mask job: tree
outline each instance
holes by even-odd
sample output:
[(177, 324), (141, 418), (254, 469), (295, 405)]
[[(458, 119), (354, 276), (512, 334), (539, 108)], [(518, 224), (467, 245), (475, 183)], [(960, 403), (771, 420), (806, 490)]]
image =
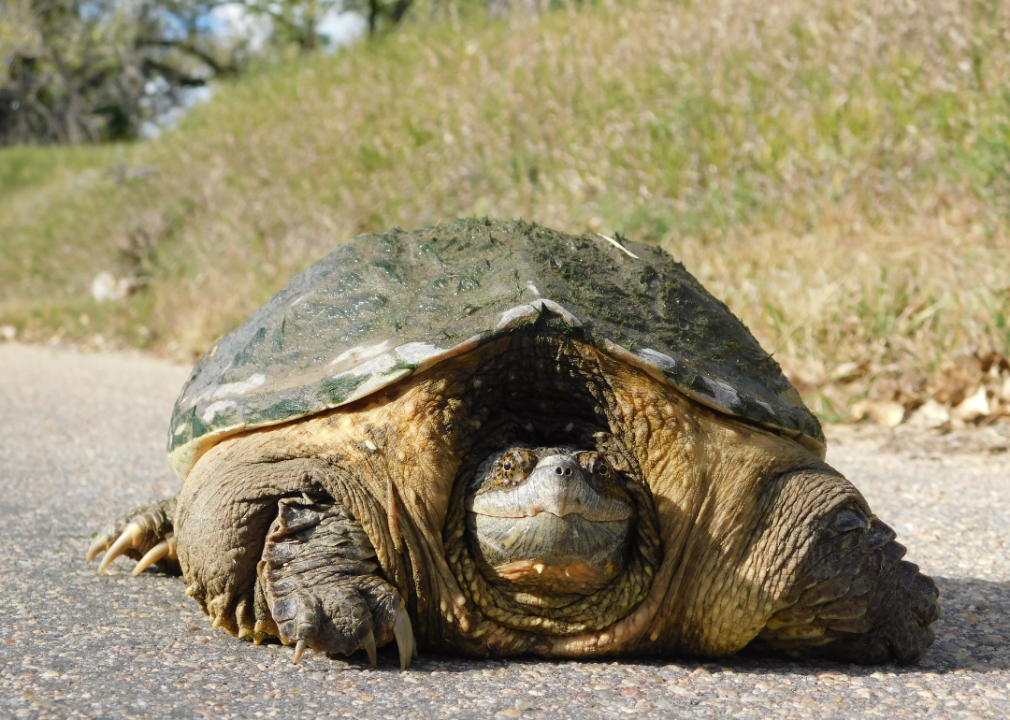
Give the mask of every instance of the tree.
[[(359, 12), (367, 21), (371, 35), (401, 22), (414, 7), (415, 0), (0, 0), (0, 144), (93, 142), (137, 137), (143, 126), (183, 100), (187, 90), (239, 72), (252, 53), (250, 37), (222, 31), (220, 11), (264, 20), (269, 29), (268, 49), (295, 48), (304, 54), (324, 48), (329, 40), (320, 30), (335, 12)], [(507, 2), (512, 0), (460, 0), (464, 3)], [(429, 0), (434, 14), (441, 0)]]
[(251, 13), (267, 19), (272, 27), (271, 40), (274, 45), (282, 47), (294, 45), (302, 52), (314, 52), (327, 44), (327, 37), (320, 32), (323, 23), (332, 13), (347, 12), (357, 12), (367, 19), (370, 36), (374, 34), (383, 26), (397, 25), (406, 15), (414, 0), (245, 0), (244, 7)]
[(191, 0), (6, 0), (0, 14), (0, 144), (61, 142), (75, 143), (135, 137), (144, 123), (178, 102), (185, 89), (204, 85), (212, 78), (233, 74), (240, 68), (242, 46), (222, 47), (205, 23), (216, 2)]
[(244, 7), (247, 12), (267, 19), (271, 26), (271, 41), (275, 46), (284, 47), (294, 45), (302, 52), (312, 52), (325, 45), (325, 39), (320, 33), (320, 26), (326, 16), (331, 12), (339, 10), (341, 6), (340, 0), (246, 0)]

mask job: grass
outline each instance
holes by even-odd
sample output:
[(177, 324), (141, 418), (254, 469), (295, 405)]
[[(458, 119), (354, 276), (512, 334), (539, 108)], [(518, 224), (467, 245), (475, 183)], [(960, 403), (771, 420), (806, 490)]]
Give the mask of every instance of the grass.
[[(219, 89), (214, 101), (190, 112), (179, 129), (154, 142), (117, 148), (7, 149), (0, 155), (0, 324), (15, 324), (22, 336), (139, 345), (189, 360), (246, 317), (296, 272), (354, 234), (394, 226), (415, 227), (464, 215), (520, 216), (568, 231), (615, 231), (664, 246), (728, 304), (779, 359), (823, 418), (838, 419), (859, 398), (895, 401), (911, 408), (937, 392), (952, 363), (970, 367), (971, 382), (999, 386), (1000, 357), (1010, 354), (1010, 69), (1009, 1), (943, 0), (917, 7), (895, 0), (702, 3), (630, 0), (489, 23), (481, 18), (436, 24), (418, 23), (336, 55), (276, 64)], [(103, 269), (131, 279), (138, 290), (118, 304), (90, 300), (90, 280)], [(107, 169), (116, 165), (157, 169), (141, 178)]]
[(144, 301), (138, 297), (128, 306), (100, 306), (90, 299), (90, 282), (97, 273), (120, 264), (121, 253), (117, 235), (121, 232), (121, 213), (127, 193), (116, 181), (120, 170), (131, 162), (139, 147), (119, 146), (85, 146), (77, 147), (19, 147), (0, 150), (0, 325), (14, 325), (30, 340), (44, 336), (79, 340), (88, 337), (94, 327), (92, 316), (117, 344), (136, 342), (137, 309)]

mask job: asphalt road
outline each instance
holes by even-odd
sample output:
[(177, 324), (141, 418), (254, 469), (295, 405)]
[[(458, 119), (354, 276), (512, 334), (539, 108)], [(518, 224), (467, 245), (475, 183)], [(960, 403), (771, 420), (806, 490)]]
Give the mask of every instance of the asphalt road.
[(475, 661), (426, 654), (401, 674), (393, 650), (381, 651), (378, 669), (370, 669), (362, 658), (334, 659), (308, 654), (297, 667), (289, 664), (290, 648), (245, 643), (214, 629), (184, 592), (182, 581), (150, 571), (131, 579), (131, 562), (117, 559), (108, 576), (100, 577), (83, 561), (90, 534), (109, 517), (148, 500), (173, 494), (178, 486), (162, 455), (169, 411), (188, 370), (139, 355), (86, 355), (69, 351), (0, 343), (0, 718), (115, 717), (315, 718), (323, 715), (354, 718), (517, 717), (523, 718), (682, 717), (1006, 717), (1010, 712), (1010, 567), (1004, 546), (1010, 542), (1010, 462), (1005, 454), (951, 454), (927, 438), (895, 447), (886, 431), (843, 434), (828, 460), (856, 482), (878, 514), (893, 525), (915, 561), (938, 580), (945, 614), (935, 626), (938, 640), (920, 666), (866, 668), (828, 663), (800, 664), (754, 657), (701, 661), (684, 658), (637, 662)]

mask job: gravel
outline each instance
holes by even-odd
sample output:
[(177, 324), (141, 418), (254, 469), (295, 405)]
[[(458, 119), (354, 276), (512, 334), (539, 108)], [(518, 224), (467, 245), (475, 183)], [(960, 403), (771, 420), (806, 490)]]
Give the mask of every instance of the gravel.
[(92, 532), (112, 516), (152, 498), (171, 496), (180, 485), (166, 465), (163, 449), (169, 411), (188, 370), (141, 355), (85, 355), (70, 350), (0, 344), (0, 718), (120, 717), (313, 718), (323, 715), (354, 718), (499, 717), (535, 718), (648, 717), (1006, 717), (1010, 712), (1010, 564), (1003, 546), (1010, 541), (1010, 459), (1004, 454), (934, 452), (945, 440), (917, 437), (913, 444), (883, 430), (833, 429), (829, 461), (856, 482), (878, 514), (894, 526), (913, 560), (938, 580), (945, 614), (935, 626), (938, 640), (919, 667), (860, 667), (828, 663), (800, 664), (753, 656), (700, 661), (689, 658), (628, 662), (475, 661), (425, 654), (406, 672), (398, 672), (394, 650), (383, 650), (375, 670), (356, 657), (347, 661), (308, 654), (298, 666), (290, 665), (290, 649), (275, 645), (255, 646), (214, 630), (176, 579), (152, 571), (130, 578), (131, 562), (118, 559), (104, 578), (82, 560)]

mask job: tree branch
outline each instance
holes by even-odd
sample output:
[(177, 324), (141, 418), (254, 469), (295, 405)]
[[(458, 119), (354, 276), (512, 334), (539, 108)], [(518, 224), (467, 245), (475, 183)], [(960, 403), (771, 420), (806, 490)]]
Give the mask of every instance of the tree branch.
[(412, 0), (397, 0), (391, 13), (390, 16), (394, 24), (398, 24), (402, 19), (412, 4)]
[(207, 85), (206, 79), (187, 74), (174, 67), (149, 58), (145, 58), (142, 64), (145, 71), (153, 70), (163, 75), (171, 84), (183, 87), (202, 87)]
[(199, 59), (211, 69), (215, 75), (223, 77), (234, 75), (239, 71), (232, 65), (223, 65), (218, 60), (208, 53), (196, 47), (191, 43), (187, 41), (153, 38), (137, 38), (136, 47), (153, 47), (177, 49)]

